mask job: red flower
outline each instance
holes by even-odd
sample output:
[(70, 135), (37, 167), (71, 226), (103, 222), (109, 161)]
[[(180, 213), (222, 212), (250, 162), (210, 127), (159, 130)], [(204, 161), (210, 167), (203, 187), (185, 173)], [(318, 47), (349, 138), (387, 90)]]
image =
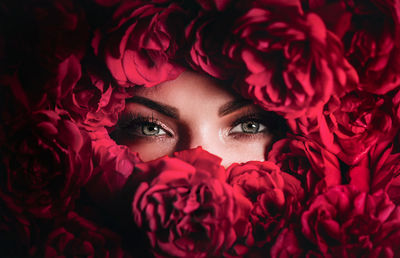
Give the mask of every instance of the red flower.
[(299, 214), (304, 193), (299, 180), (289, 174), (281, 172), (278, 166), (270, 162), (265, 162), (251, 161), (240, 165), (235, 163), (228, 168), (229, 177), (228, 181), (235, 191), (243, 195), (253, 202), (253, 208), (249, 217), (253, 227), (253, 236), (257, 246), (262, 246), (266, 243), (270, 242), (276, 237), (279, 232), (288, 222), (293, 215)]
[(185, 23), (185, 12), (176, 4), (166, 4), (148, 3), (136, 1), (134, 2), (123, 2), (114, 13), (113, 27), (110, 28), (102, 34), (98, 33), (93, 42), (97, 54), (104, 56), (105, 61), (111, 73), (121, 86), (142, 85), (149, 87), (160, 83), (167, 80), (175, 79), (184, 69), (174, 62), (175, 54), (182, 45), (184, 27)]
[(339, 162), (335, 155), (334, 155), (313, 141), (300, 136), (289, 136), (288, 138), (280, 140), (274, 144), (271, 150), (268, 154), (268, 160), (273, 162), (279, 166), (281, 170), (297, 177), (301, 180), (305, 187), (306, 193), (311, 195), (323, 192), (330, 187), (341, 183), (341, 171)]
[(82, 77), (71, 92), (66, 97), (62, 99), (62, 107), (69, 112), (76, 122), (90, 130), (95, 127), (102, 127), (104, 126), (111, 127), (115, 125), (118, 119), (118, 114), (125, 108), (125, 100), (129, 95), (124, 89), (119, 87), (111, 82), (111, 77), (106, 70), (94, 66), (97, 64), (89, 64), (84, 66), (84, 73)]
[(325, 257), (395, 257), (400, 254), (399, 242), (400, 240), (400, 208), (393, 204), (385, 193), (381, 191), (372, 195), (357, 190), (351, 186), (336, 186), (313, 200), (308, 209), (302, 216), (302, 230), (306, 238), (310, 241), (315, 244), (317, 249), (312, 251), (322, 254)]
[(359, 163), (351, 167), (348, 174), (350, 179), (349, 183), (355, 186), (360, 190), (373, 193), (382, 190), (386, 191), (390, 198), (396, 205), (400, 204), (399, 193), (397, 186), (399, 184), (400, 176), (400, 154), (396, 149), (396, 145), (387, 140), (385, 141), (381, 141), (374, 145)]
[(214, 14), (204, 13), (190, 23), (186, 29), (186, 34), (187, 40), (192, 44), (186, 59), (193, 69), (205, 72), (214, 77), (220, 79), (228, 79), (237, 74), (240, 65), (224, 55), (222, 49), (223, 49), (224, 41), (229, 37), (231, 33), (230, 29), (235, 17), (229, 12), (222, 12)]
[(141, 182), (135, 193), (133, 204), (133, 213), (137, 224), (146, 231), (149, 238), (155, 254), (165, 256), (196, 257), (217, 256), (226, 253), (233, 255), (240, 255), (242, 251), (246, 250), (242, 243), (235, 243), (246, 238), (249, 229), (247, 217), (252, 204), (245, 198), (233, 190), (228, 184), (220, 179), (224, 177), (225, 169), (219, 165), (220, 159), (198, 148), (177, 154), (174, 158), (165, 157), (150, 162), (137, 165), (138, 169), (143, 171), (145, 180)]
[(236, 86), (244, 96), (254, 99), (256, 103), (268, 110), (275, 111), (289, 118), (304, 116), (311, 116), (319, 112), (332, 95), (342, 96), (345, 92), (355, 87), (358, 79), (355, 71), (347, 62), (344, 57), (341, 43), (331, 32), (327, 31), (323, 22), (316, 14), (301, 15), (296, 7), (278, 8), (274, 9), (251, 8), (244, 16), (238, 18), (232, 30), (232, 36), (226, 44), (224, 51), (233, 60), (244, 64), (247, 68), (246, 72), (238, 80)]
[[(53, 1), (46, 0), (39, 2), (29, 2), (18, 3), (10, 1), (0, 8), (0, 16), (6, 20), (0, 22), (6, 25), (4, 31), (4, 56), (0, 57), (0, 83), (4, 85), (9, 84), (9, 80), (3, 81), (4, 78), (14, 77), (14, 83), (8, 86), (14, 88), (14, 94), (17, 95), (18, 101), (23, 101), (28, 108), (38, 110), (57, 103), (71, 91), (81, 76), (81, 70), (80, 61), (84, 54), (88, 37), (88, 26), (81, 6), (72, 1), (66, 0), (59, 0)], [(22, 16), (24, 22), (20, 22)]]
[(340, 98), (336, 96), (331, 98), (330, 102), (325, 105), (323, 112), (313, 118), (301, 118), (294, 120), (288, 120), (289, 124), (295, 133), (306, 135), (325, 147), (328, 150), (336, 155), (342, 160), (349, 165), (356, 164), (378, 140), (391, 139), (397, 130), (397, 126), (393, 121), (392, 101), (390, 96), (385, 97), (360, 91), (353, 91)]
[(48, 235), (41, 252), (43, 257), (130, 257), (130, 255), (124, 252), (121, 247), (121, 239), (119, 236), (105, 228), (99, 227), (93, 223), (79, 216), (75, 212), (70, 212), (67, 216), (67, 218)]
[(108, 207), (112, 205), (128, 179), (134, 170), (136, 164), (141, 162), (137, 154), (130, 151), (127, 146), (116, 144), (110, 137), (107, 130), (104, 128), (99, 128), (89, 133), (92, 143), (93, 155), (94, 153), (93, 162), (94, 166), (93, 175), (85, 186), (86, 191), (88, 192), (92, 199), (103, 207)]
[(228, 6), (229, 7), (232, 2), (236, 2), (235, 1), (229, 0), (196, 0), (201, 6), (204, 9), (208, 11), (218, 10), (219, 11), (225, 10)]
[(16, 205), (36, 216), (48, 218), (58, 214), (62, 213), (72, 205), (74, 200), (79, 194), (80, 188), (86, 183), (92, 172), (91, 151), (91, 142), (87, 135), (78, 129), (76, 125), (68, 119), (66, 112), (58, 111), (43, 111), (36, 111), (28, 121), (20, 121), (20, 125), (10, 126), (5, 133), (5, 140), (1, 142), (0, 150), (5, 168), (0, 171), (2, 179), (0, 186), (5, 195), (13, 199)]
[(31, 247), (34, 246), (31, 240), (35, 239), (37, 230), (34, 230), (31, 222), (24, 216), (19, 212), (19, 208), (14, 206), (11, 200), (7, 200), (7, 198), (0, 193), (0, 242), (1, 252), (2, 256), (7, 257), (28, 257), (30, 252)]
[(281, 232), (277, 238), (273, 246), (272, 246), (270, 254), (272, 258), (291, 257), (304, 257), (303, 250), (299, 241), (297, 232), (290, 228), (286, 228), (281, 231)]
[(378, 94), (384, 94), (399, 86), (400, 80), (400, 72), (399, 68), (400, 60), (400, 51), (398, 46), (400, 25), (400, 13), (398, 10), (398, 4), (396, 1), (382, 0), (364, 1), (344, 0), (352, 14), (350, 27), (344, 36), (343, 40), (346, 50), (346, 55), (350, 63), (354, 65), (358, 72), (360, 77), (361, 88), (368, 91)]
[(377, 94), (384, 94), (398, 87), (400, 80), (399, 71), (400, 53), (398, 45), (399, 36), (400, 16), (397, 1), (385, 0), (373, 0), (369, 1), (351, 0), (346, 0), (334, 1), (330, 0), (318, 1), (304, 0), (305, 5), (308, 5), (307, 10), (318, 13), (328, 25), (329, 28), (333, 31), (341, 38), (345, 48), (345, 54), (348, 60), (355, 68), (359, 75), (361, 89)]

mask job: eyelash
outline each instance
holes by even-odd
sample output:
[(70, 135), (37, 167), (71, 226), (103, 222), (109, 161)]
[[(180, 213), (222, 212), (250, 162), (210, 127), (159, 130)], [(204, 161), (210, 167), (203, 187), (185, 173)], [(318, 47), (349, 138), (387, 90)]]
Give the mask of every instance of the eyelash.
[[(145, 116), (138, 114), (132, 113), (128, 113), (121, 116), (118, 123), (118, 128), (123, 130), (124, 131), (128, 131), (128, 133), (133, 134), (138, 137), (140, 137), (141, 136), (133, 133), (131, 133), (132, 129), (136, 129), (139, 128), (144, 125), (156, 126), (165, 131), (168, 136), (172, 136), (173, 135), (166, 127), (162, 122), (152, 116)], [(144, 135), (141, 137), (152, 137), (150, 136), (144, 136)], [(161, 137), (159, 136), (153, 136), (156, 137)]]
[[(155, 137), (160, 138), (166, 135), (158, 135), (150, 136), (140, 135), (132, 133), (133, 129), (141, 128), (143, 125), (147, 125), (156, 126), (166, 132), (167, 137), (173, 136), (173, 133), (168, 130), (164, 124), (159, 120), (151, 116), (144, 116), (140, 114), (131, 113), (127, 113), (122, 115), (119, 120), (118, 124), (118, 128), (128, 133), (137, 137), (141, 137), (146, 138), (151, 137)], [(250, 114), (248, 115), (242, 115), (231, 123), (230, 127), (229, 132), (234, 128), (239, 125), (243, 123), (249, 122), (253, 122), (258, 123), (268, 128), (265, 122), (260, 115), (256, 114)], [(236, 139), (257, 137), (261, 134), (265, 134), (266, 130), (255, 133), (233, 132), (228, 134)]]
[(256, 133), (248, 133), (242, 132), (240, 133), (234, 132), (230, 135), (236, 139), (238, 139), (247, 138), (245, 139), (251, 138), (258, 137), (262, 134), (264, 134), (268, 132), (268, 126), (266, 125), (266, 121), (258, 114), (251, 113), (251, 114), (246, 115), (242, 115), (238, 118), (233, 120), (235, 121), (230, 125), (230, 131), (237, 126), (243, 123), (250, 122), (255, 122), (260, 124), (261, 125), (265, 126), (266, 130), (260, 131)]

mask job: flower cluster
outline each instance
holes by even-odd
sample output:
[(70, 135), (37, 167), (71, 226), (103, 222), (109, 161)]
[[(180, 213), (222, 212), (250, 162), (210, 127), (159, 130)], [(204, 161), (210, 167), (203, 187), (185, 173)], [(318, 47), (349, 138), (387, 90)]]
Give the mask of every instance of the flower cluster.
[[(24, 1), (5, 0), (0, 3), (0, 251), (3, 256), (62, 256), (107, 257), (153, 256), (160, 257), (395, 257), (400, 256), (400, 14), (400, 0), (252, 0), (200, 0), (184, 1), (162, 0), (46, 0)], [(250, 161), (223, 167), (220, 158), (200, 148), (177, 152), (171, 156), (145, 162), (130, 148), (118, 144), (109, 136), (136, 86), (151, 87), (176, 78), (185, 70), (189, 69), (230, 83), (225, 84), (266, 111), (273, 112), (286, 119), (289, 132), (266, 150), (265, 161)]]

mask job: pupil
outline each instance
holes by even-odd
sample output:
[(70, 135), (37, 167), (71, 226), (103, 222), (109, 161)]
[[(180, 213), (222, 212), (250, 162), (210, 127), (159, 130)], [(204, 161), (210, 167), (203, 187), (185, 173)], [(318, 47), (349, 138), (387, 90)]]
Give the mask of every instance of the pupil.
[(154, 125), (144, 125), (142, 128), (142, 133), (146, 135), (154, 135), (158, 133), (159, 131), (159, 130), (158, 126)]
[(244, 132), (249, 133), (257, 133), (259, 128), (259, 124), (254, 122), (248, 122), (243, 124), (242, 123), (242, 128)]

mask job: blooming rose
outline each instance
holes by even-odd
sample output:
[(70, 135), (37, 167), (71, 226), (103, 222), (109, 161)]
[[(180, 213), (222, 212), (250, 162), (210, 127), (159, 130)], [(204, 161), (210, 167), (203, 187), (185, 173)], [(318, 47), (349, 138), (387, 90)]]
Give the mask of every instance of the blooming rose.
[(400, 178), (400, 154), (398, 150), (396, 150), (396, 144), (388, 141), (381, 141), (374, 145), (359, 163), (350, 167), (348, 174), (350, 179), (349, 183), (355, 186), (360, 190), (373, 193), (382, 190), (386, 191), (391, 200), (397, 205), (400, 203), (398, 195), (399, 196), (398, 186)]
[(365, 90), (379, 94), (384, 94), (397, 87), (400, 82), (399, 68), (400, 56), (400, 51), (398, 46), (400, 23), (400, 13), (398, 10), (398, 3), (391, 1), (385, 0), (361, 1), (345, 0), (345, 2), (352, 13), (351, 26), (343, 38), (343, 40), (346, 50), (346, 55), (349, 61), (357, 70), (360, 76), (361, 87)]
[(281, 231), (281, 232), (276, 239), (276, 240), (270, 251), (270, 255), (272, 258), (281, 257), (304, 257), (303, 250), (301, 247), (297, 232), (291, 228), (286, 228)]
[(19, 208), (14, 206), (12, 200), (8, 199), (0, 193), (0, 248), (2, 256), (7, 257), (27, 257), (31, 248), (32, 244), (32, 238), (36, 237), (32, 229), (31, 222), (23, 215), (19, 213)]
[(400, 208), (393, 204), (385, 193), (381, 191), (374, 194), (369, 194), (359, 191), (351, 186), (345, 186), (341, 185), (332, 188), (325, 193), (315, 198), (311, 203), (307, 211), (304, 212), (301, 218), (302, 224), (302, 231), (306, 238), (316, 246), (316, 250), (311, 250), (320, 254), (325, 257), (336, 257), (340, 256), (347, 257), (395, 257), (399, 255), (400, 251)]
[(143, 179), (136, 190), (132, 206), (135, 222), (146, 231), (156, 255), (182, 257), (202, 257), (217, 256), (227, 253), (231, 255), (241, 255), (246, 249), (239, 240), (246, 239), (249, 229), (247, 217), (252, 204), (221, 179), (225, 178), (225, 169), (219, 165), (220, 159), (204, 151), (200, 148), (179, 153), (174, 157), (165, 157), (149, 162), (137, 165)]
[(365, 191), (375, 192), (382, 189), (387, 190), (393, 179), (400, 174), (400, 153), (393, 154), (393, 144), (387, 141), (379, 142), (371, 148), (368, 154), (359, 164), (350, 168), (349, 173), (352, 180), (350, 183), (360, 186), (360, 182), (365, 182), (366, 180), (370, 183), (370, 188), (359, 188)]
[[(25, 98), (31, 109), (39, 110), (50, 105), (58, 104), (60, 98), (64, 97), (71, 91), (81, 75), (80, 60), (85, 52), (88, 35), (88, 26), (81, 6), (69, 0), (45, 0), (40, 2), (24, 1), (23, 3), (8, 1), (7, 5), (0, 6), (0, 16), (4, 17), (6, 25), (4, 31), (4, 56), (0, 57), (0, 77), (16, 77), (18, 82), (11, 85), (18, 98)], [(0, 84), (8, 84), (0, 79)], [(20, 21), (22, 16), (24, 22)]]
[(106, 228), (102, 228), (72, 212), (67, 214), (67, 218), (48, 235), (43, 248), (39, 251), (43, 252), (43, 257), (132, 257), (121, 249), (121, 238), (117, 235)]
[(346, 56), (349, 62), (356, 68), (360, 78), (360, 88), (367, 91), (378, 94), (384, 94), (398, 87), (400, 81), (399, 72), (399, 67), (400, 53), (397, 44), (399, 35), (400, 15), (397, 1), (380, 0), (362, 1), (357, 0), (323, 1), (318, 1), (304, 0), (307, 9), (319, 14), (329, 26), (329, 28), (339, 36), (344, 44)]
[(394, 95), (392, 99), (394, 108), (394, 113), (396, 120), (397, 124), (400, 124), (400, 88)]
[(93, 155), (94, 153), (93, 162), (94, 166), (93, 175), (85, 187), (86, 191), (90, 194), (92, 200), (98, 203), (103, 207), (112, 206), (121, 190), (132, 173), (137, 163), (141, 162), (137, 154), (130, 151), (127, 146), (117, 144), (111, 139), (107, 130), (104, 128), (97, 128), (89, 133), (92, 143)]
[(347, 164), (352, 165), (357, 163), (378, 140), (390, 139), (397, 130), (397, 125), (393, 122), (392, 101), (390, 96), (381, 96), (357, 90), (349, 93), (342, 97), (333, 96), (329, 102), (325, 106), (323, 112), (313, 118), (300, 118), (292, 120), (288, 120), (289, 125), (295, 133), (303, 134), (321, 144), (328, 150), (336, 155)]
[(108, 74), (108, 71), (103, 69), (94, 63), (84, 64), (84, 74), (75, 86), (73, 90), (64, 98), (62, 100), (62, 107), (68, 111), (77, 123), (89, 130), (96, 127), (102, 127), (104, 126), (111, 127), (115, 125), (118, 119), (118, 114), (125, 108), (125, 98), (130, 95), (111, 81), (111, 75)]
[(232, 34), (223, 51), (234, 61), (243, 63), (247, 70), (237, 78), (236, 86), (244, 96), (252, 99), (258, 104), (267, 110), (275, 111), (289, 118), (304, 116), (311, 116), (319, 112), (332, 95), (341, 96), (346, 92), (355, 87), (358, 80), (356, 72), (347, 62), (344, 57), (341, 43), (334, 34), (328, 31), (320, 18), (315, 14), (311, 13), (304, 15), (295, 7), (280, 8), (271, 5), (269, 9), (256, 7), (251, 9), (244, 15), (238, 18), (232, 29)]
[(312, 195), (318, 193), (323, 192), (330, 187), (341, 183), (341, 171), (339, 162), (335, 155), (334, 155), (312, 140), (299, 136), (289, 136), (288, 138), (280, 140), (274, 144), (271, 150), (268, 154), (268, 160), (278, 165), (282, 171), (290, 174), (299, 178), (304, 186), (306, 193)]
[(231, 27), (235, 17), (229, 12), (222, 12), (213, 15), (208, 13), (201, 15), (196, 19), (192, 21), (186, 29), (186, 37), (189, 42), (192, 43), (190, 50), (190, 55), (188, 54), (187, 58), (188, 63), (193, 67), (193, 69), (205, 72), (216, 78), (223, 79), (228, 79), (237, 73), (240, 65), (232, 61), (226, 56), (224, 56), (222, 50), (224, 41), (231, 33), (230, 27)]
[(254, 204), (249, 217), (253, 227), (253, 234), (256, 245), (261, 246), (273, 240), (279, 232), (288, 222), (293, 215), (299, 213), (304, 193), (299, 180), (289, 174), (281, 172), (278, 166), (270, 162), (251, 161), (241, 164), (234, 164), (229, 167), (227, 171), (229, 175), (228, 183), (232, 186), (235, 191), (247, 197)]
[(91, 150), (91, 142), (87, 135), (83, 132), (68, 118), (67, 113), (60, 110), (54, 111), (42, 110), (33, 113), (31, 117), (22, 121), (18, 120), (18, 124), (10, 124), (5, 132), (5, 136), (2, 140), (0, 149), (3, 163), (5, 168), (0, 171), (2, 179), (0, 183), (0, 188), (6, 196), (13, 199), (16, 205), (36, 216), (40, 217), (49, 218), (63, 212), (71, 206), (74, 200), (79, 194), (80, 187), (84, 185), (92, 173)]
[(227, 8), (234, 1), (230, 0), (197, 0), (198, 4), (201, 5), (202, 8), (208, 11), (215, 10), (221, 11)]
[(123, 0), (93, 0), (96, 4), (107, 7), (111, 7), (114, 6), (122, 1)]
[(184, 27), (185, 23), (185, 12), (175, 3), (167, 4), (169, 3), (161, 4), (138, 1), (132, 2), (122, 2), (114, 13), (113, 22), (113, 26), (103, 33), (98, 32), (93, 41), (93, 45), (98, 55), (103, 56), (108, 67), (111, 73), (121, 86), (142, 85), (149, 87), (160, 83), (164, 81), (174, 79), (184, 70), (174, 62), (175, 54), (182, 45)]

